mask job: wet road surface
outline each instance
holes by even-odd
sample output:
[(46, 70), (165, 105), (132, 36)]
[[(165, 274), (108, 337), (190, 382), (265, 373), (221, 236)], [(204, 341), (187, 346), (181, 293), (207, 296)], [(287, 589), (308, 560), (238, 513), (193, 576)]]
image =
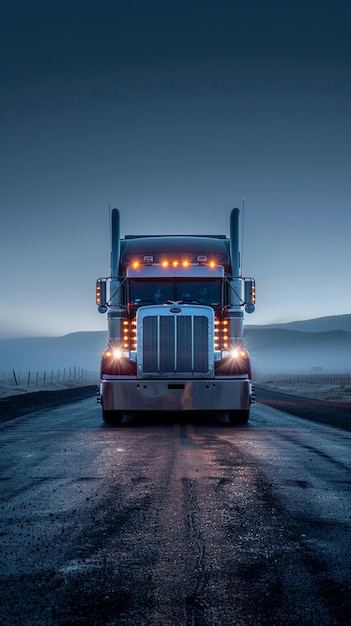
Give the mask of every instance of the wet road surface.
[(1, 501), (1, 566), (0, 624), (9, 625), (129, 625), (185, 626), (334, 625), (350, 623), (351, 596), (351, 461), (349, 432), (304, 420), (262, 404), (254, 405), (248, 426), (232, 427), (222, 415), (190, 420), (175, 414), (166, 421), (128, 416), (119, 428), (103, 424), (93, 397), (80, 402), (33, 413), (0, 425)]

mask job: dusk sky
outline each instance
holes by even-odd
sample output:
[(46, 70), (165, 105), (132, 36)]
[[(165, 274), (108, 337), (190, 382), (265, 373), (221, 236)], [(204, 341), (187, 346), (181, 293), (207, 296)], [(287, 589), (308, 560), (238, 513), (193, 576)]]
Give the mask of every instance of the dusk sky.
[(246, 316), (246, 324), (264, 324), (350, 313), (351, 205), (351, 49), (349, 1), (302, 0), (98, 0), (2, 0), (0, 5), (1, 89), (0, 124), (1, 150), (1, 213), (0, 248), (1, 278), (0, 337), (59, 336), (73, 331), (106, 330), (106, 316), (98, 314), (95, 304), (95, 279), (109, 274), (109, 204), (120, 209), (122, 234), (229, 234), (229, 212), (245, 198), (243, 274), (256, 278), (257, 306), (254, 314)]

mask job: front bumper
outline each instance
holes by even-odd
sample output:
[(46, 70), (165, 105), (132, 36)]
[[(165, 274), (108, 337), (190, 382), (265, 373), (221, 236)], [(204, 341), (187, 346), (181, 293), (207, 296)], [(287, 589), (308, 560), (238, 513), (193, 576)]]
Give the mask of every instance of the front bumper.
[(244, 377), (209, 380), (169, 379), (165, 380), (145, 379), (119, 379), (112, 376), (104, 376), (100, 385), (101, 402), (105, 411), (120, 411), (124, 412), (143, 411), (178, 411), (182, 410), (191, 411), (243, 411), (248, 410), (253, 400), (253, 393), (250, 381)]

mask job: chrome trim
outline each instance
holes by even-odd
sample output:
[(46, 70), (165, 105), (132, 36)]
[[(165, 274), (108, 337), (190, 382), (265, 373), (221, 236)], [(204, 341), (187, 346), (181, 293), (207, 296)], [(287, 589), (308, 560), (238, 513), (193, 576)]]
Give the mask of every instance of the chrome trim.
[(213, 380), (209, 379), (198, 380), (180, 379), (173, 379), (163, 380), (126, 378), (120, 379), (110, 377), (102, 379), (102, 402), (104, 410), (133, 411), (178, 411), (182, 410), (199, 411), (219, 411), (248, 410), (251, 402), (251, 382), (246, 378)]

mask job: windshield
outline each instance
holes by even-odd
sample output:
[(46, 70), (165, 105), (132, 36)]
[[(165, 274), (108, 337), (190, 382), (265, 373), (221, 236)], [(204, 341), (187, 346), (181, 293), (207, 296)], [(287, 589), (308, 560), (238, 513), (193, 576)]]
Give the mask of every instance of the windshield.
[(195, 302), (206, 305), (219, 305), (221, 302), (221, 280), (216, 279), (210, 280), (160, 280), (155, 280), (129, 279), (129, 302), (134, 305), (153, 304), (161, 304), (167, 301), (174, 301)]

